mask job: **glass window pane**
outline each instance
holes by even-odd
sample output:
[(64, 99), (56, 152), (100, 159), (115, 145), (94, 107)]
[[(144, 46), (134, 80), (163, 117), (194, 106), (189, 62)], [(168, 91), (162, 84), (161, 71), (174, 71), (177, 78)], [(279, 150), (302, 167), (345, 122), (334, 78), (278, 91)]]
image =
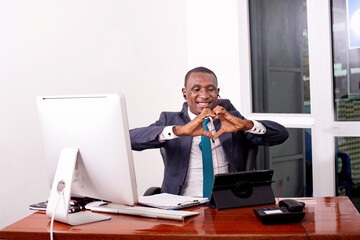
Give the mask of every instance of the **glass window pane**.
[(349, 197), (360, 212), (360, 137), (339, 137), (335, 139), (337, 144), (336, 148), (337, 150), (336, 167), (337, 191), (336, 191), (338, 196), (349, 196)]
[(256, 169), (273, 169), (274, 173), (273, 180), (278, 182), (280, 184), (273, 183), (272, 187), (276, 197), (283, 187), (279, 197), (300, 197), (307, 196), (311, 197), (313, 195), (312, 184), (312, 164), (311, 133), (311, 129), (287, 129), (289, 132), (289, 138), (285, 143), (270, 147), (260, 147), (258, 153)]
[(306, 0), (249, 0), (250, 14), (251, 48), (253, 107), (253, 112), (272, 113), (310, 113), (310, 100), (309, 77), (307, 27)]
[[(360, 120), (360, 48), (355, 48), (349, 49), (347, 13), (347, 9), (346, 0), (332, 0), (332, 29), (333, 51), (333, 71), (334, 79), (335, 119), (338, 121), (356, 121)], [(359, 27), (360, 23), (358, 23)]]

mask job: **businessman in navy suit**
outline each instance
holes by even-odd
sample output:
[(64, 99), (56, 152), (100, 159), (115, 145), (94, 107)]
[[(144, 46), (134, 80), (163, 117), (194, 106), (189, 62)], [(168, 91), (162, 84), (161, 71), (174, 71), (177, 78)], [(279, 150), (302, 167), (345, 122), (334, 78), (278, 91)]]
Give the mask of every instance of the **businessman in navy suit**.
[[(203, 191), (202, 187), (203, 181), (201, 150), (199, 146), (201, 135), (209, 137), (212, 141), (211, 149), (214, 174), (240, 171), (244, 171), (243, 162), (246, 146), (270, 146), (283, 143), (288, 137), (288, 132), (283, 126), (273, 121), (263, 120), (256, 121), (245, 119), (231, 104), (229, 100), (220, 100), (217, 78), (214, 72), (204, 67), (199, 67), (189, 71), (185, 77), (185, 83), (182, 92), (186, 101), (180, 112), (162, 112), (158, 120), (149, 126), (130, 130), (130, 134), (132, 149), (140, 151), (145, 149), (160, 148), (164, 163), (164, 176), (161, 191), (174, 194), (202, 197)], [(207, 117), (211, 120), (207, 125), (210, 130), (206, 131), (203, 127), (202, 123)]]

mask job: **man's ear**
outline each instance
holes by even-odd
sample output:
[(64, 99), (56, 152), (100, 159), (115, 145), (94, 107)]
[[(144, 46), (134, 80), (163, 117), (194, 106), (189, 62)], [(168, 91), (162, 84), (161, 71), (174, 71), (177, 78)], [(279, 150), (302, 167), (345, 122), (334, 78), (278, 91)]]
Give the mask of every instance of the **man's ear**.
[(185, 100), (187, 99), (186, 95), (186, 91), (185, 88), (182, 88), (182, 90), (183, 96)]

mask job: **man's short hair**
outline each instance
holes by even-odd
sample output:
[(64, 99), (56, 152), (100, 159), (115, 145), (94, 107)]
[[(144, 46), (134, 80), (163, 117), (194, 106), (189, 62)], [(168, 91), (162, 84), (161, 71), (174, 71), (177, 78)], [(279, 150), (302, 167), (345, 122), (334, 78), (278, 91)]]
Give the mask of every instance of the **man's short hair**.
[(200, 72), (202, 73), (206, 73), (214, 75), (216, 82), (217, 85), (217, 77), (213, 71), (205, 67), (199, 66), (201, 67), (197, 67), (187, 72), (186, 76), (185, 74), (185, 79), (184, 86), (185, 88), (188, 80), (188, 79), (192, 73)]

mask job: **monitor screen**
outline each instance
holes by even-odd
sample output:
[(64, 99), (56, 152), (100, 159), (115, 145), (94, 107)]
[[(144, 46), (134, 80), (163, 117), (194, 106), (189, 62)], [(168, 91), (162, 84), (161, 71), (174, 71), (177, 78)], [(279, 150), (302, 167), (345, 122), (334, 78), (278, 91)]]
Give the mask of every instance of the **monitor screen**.
[[(53, 188), (63, 183), (63, 177), (71, 173), (72, 183), (66, 182), (71, 185), (71, 194), (95, 198), (109, 201), (119, 204), (133, 205), (138, 201), (136, 182), (131, 148), (125, 99), (122, 94), (101, 94), (99, 95), (53, 96), (45, 96), (37, 97), (37, 103), (42, 133), (45, 158), (49, 175), (49, 180)], [(76, 159), (73, 167), (69, 164), (70, 160), (61, 160), (64, 164), (60, 166), (59, 158), (68, 158), (65, 150), (75, 150)]]

